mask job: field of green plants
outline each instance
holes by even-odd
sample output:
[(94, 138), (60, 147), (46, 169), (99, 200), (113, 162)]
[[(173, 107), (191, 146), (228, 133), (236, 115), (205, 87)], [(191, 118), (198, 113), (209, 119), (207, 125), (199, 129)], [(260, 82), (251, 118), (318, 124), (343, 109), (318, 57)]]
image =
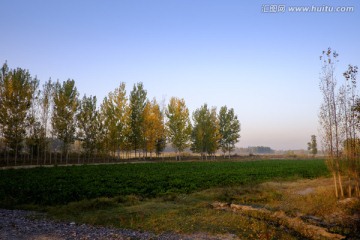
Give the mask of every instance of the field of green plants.
[(222, 187), (277, 180), (293, 180), (301, 178), (315, 178), (328, 175), (328, 171), (323, 160), (263, 160), (261, 161), (237, 162), (194, 162), (160, 163), (119, 164), (109, 165), (89, 165), (62, 167), (0, 170), (0, 207), (13, 207), (28, 204), (48, 206), (53, 205), (62, 205), (71, 202), (102, 197), (109, 197), (135, 195), (144, 198), (150, 198), (162, 196), (169, 194), (189, 193), (214, 187)]

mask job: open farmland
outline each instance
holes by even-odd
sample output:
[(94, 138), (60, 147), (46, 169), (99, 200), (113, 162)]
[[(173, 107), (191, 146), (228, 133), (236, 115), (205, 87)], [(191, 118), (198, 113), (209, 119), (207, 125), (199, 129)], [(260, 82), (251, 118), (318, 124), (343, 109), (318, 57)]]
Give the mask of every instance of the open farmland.
[[(340, 202), (334, 197), (332, 182), (323, 160), (259, 160), (243, 162), (178, 162), (96, 165), (0, 170), (0, 199), (1, 207), (15, 209), (29, 209), (46, 212), (46, 217), (67, 222), (85, 223), (94, 226), (102, 226), (133, 230), (157, 235), (160, 240), (165, 233), (184, 234), (184, 236), (173, 235), (166, 239), (313, 239), (341, 239), (345, 236), (349, 239), (355, 239), (359, 231), (356, 214), (359, 210), (358, 202)], [(48, 235), (54, 237), (58, 235)]]
[(293, 180), (299, 178), (314, 178), (327, 175), (328, 171), (323, 160), (269, 160), (267, 161), (235, 162), (191, 162), (169, 163), (150, 163), (107, 165), (95, 165), (62, 167), (7, 170), (0, 171), (0, 201), (2, 206), (12, 206), (26, 204), (54, 205), (59, 204), (65, 204), (70, 202), (101, 197), (109, 197), (135, 195), (144, 198), (151, 198), (169, 194), (189, 193), (210, 188), (260, 183), (265, 181), (284, 180)]

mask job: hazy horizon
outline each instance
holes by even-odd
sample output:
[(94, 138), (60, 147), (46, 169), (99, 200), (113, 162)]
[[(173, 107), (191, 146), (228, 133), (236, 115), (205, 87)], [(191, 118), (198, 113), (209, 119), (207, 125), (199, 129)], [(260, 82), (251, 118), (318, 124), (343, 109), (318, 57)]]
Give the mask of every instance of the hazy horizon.
[[(319, 58), (321, 51), (330, 47), (339, 53), (338, 81), (342, 81), (341, 75), (349, 64), (360, 65), (360, 37), (356, 23), (360, 22), (359, 1), (245, 1), (144, 1), (61, 1), (57, 2), (4, 0), (0, 17), (0, 63), (7, 61), (10, 68), (22, 67), (29, 70), (32, 76), (37, 76), (43, 83), (49, 79), (62, 81), (73, 78), (81, 95), (97, 95), (99, 104), (107, 94), (125, 81), (128, 94), (136, 82), (143, 82), (149, 99), (156, 97), (160, 103), (164, 98), (167, 103), (171, 96), (184, 98), (191, 113), (205, 103), (218, 108), (225, 105), (234, 109), (241, 123), (241, 137), (238, 147), (267, 146), (275, 150), (306, 149), (311, 135), (316, 134), (320, 143), (318, 117), (321, 95), (318, 87), (321, 64)], [(271, 5), (300, 6), (353, 6), (354, 12), (282, 12), (272, 13), (264, 12), (264, 8)]]

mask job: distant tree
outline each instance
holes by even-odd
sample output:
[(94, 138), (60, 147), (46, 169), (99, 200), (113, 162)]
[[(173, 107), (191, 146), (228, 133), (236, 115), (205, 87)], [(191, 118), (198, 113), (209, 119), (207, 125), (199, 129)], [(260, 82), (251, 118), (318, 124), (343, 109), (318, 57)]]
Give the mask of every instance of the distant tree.
[(311, 135), (311, 140), (312, 141), (308, 142), (308, 150), (313, 156), (314, 157), (316, 155), (318, 150), (317, 149), (317, 142), (316, 137), (315, 135)]
[(69, 79), (61, 84), (57, 82), (54, 87), (53, 98), (54, 103), (53, 107), (52, 126), (54, 135), (63, 142), (63, 147), (62, 151), (66, 158), (66, 164), (68, 160), (69, 145), (75, 141), (76, 123), (76, 115), (78, 110), (79, 102), (78, 98), (79, 94), (75, 85), (75, 81)]
[(135, 152), (135, 156), (138, 149), (142, 148), (144, 145), (144, 135), (143, 128), (144, 114), (143, 114), (147, 99), (147, 93), (143, 86), (141, 82), (134, 85), (133, 89), (130, 93), (130, 105), (129, 103), (130, 113), (129, 123), (130, 129), (130, 134), (129, 139), (133, 149)]
[(167, 120), (166, 124), (167, 130), (167, 135), (172, 145), (176, 150), (177, 156), (176, 154), (176, 159), (180, 159), (179, 153), (183, 152), (186, 148), (190, 146), (190, 142), (189, 144), (192, 129), (191, 124), (189, 117), (189, 111), (185, 103), (184, 99), (180, 99), (172, 97), (168, 106), (166, 110), (166, 114)]
[(38, 80), (31, 77), (30, 73), (26, 70), (19, 68), (12, 70), (9, 69), (7, 63), (4, 63), (0, 73), (0, 128), (2, 131), (7, 147), (13, 151), (15, 158), (15, 165), (19, 153), (22, 148), (24, 138), (25, 140), (27, 126), (29, 125), (29, 110), (32, 104), (34, 94), (38, 85)]
[(218, 143), (220, 138), (219, 129), (219, 124), (218, 119), (216, 113), (216, 108), (208, 109), (207, 104), (204, 104), (201, 108), (196, 110), (193, 114), (193, 122), (194, 124), (191, 137), (192, 140), (191, 151), (199, 153), (207, 158), (207, 154), (214, 154), (218, 148)]
[(248, 147), (248, 152), (249, 150), (250, 154), (270, 154), (274, 153), (274, 150), (269, 147), (263, 146), (251, 146), (253, 147)]
[(224, 106), (220, 108), (219, 115), (219, 130), (221, 138), (220, 139), (219, 143), (225, 157), (225, 153), (228, 152), (228, 155), (230, 159), (230, 154), (235, 148), (235, 144), (239, 141), (240, 135), (240, 123), (238, 119), (237, 115), (235, 115), (234, 110), (233, 108), (229, 109), (228, 110), (227, 106)]
[(77, 116), (78, 135), (78, 139), (81, 140), (83, 149), (84, 149), (87, 157), (92, 157), (95, 151), (98, 139), (98, 134), (100, 130), (99, 120), (99, 112), (96, 105), (97, 104), (97, 100), (96, 96), (92, 96), (86, 97), (85, 94), (80, 103), (79, 110)]

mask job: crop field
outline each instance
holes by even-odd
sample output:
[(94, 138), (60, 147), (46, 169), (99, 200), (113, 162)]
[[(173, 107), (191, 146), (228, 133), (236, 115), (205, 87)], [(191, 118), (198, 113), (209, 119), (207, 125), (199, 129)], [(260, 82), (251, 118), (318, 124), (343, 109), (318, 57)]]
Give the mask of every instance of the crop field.
[(28, 209), (46, 212), (47, 217), (54, 219), (102, 226), (153, 232), (157, 234), (168, 232), (187, 234), (206, 233), (219, 239), (276, 239), (341, 239), (345, 237), (356, 240), (359, 232), (356, 214), (360, 209), (360, 202), (342, 202), (334, 197), (331, 177), (323, 160), (293, 160), (272, 160), (232, 161), (135, 163), (103, 165), (90, 165), (0, 170), (0, 208)]
[(323, 160), (269, 160), (265, 161), (237, 162), (190, 162), (168, 163), (148, 163), (130, 164), (74, 166), (64, 167), (0, 170), (0, 204), (4, 207), (10, 207), (27, 204), (44, 205), (59, 205), (71, 202), (102, 197), (109, 197), (135, 195), (144, 198), (152, 198), (170, 194), (186, 194), (210, 188), (252, 184), (273, 180), (292, 180), (300, 178), (315, 178), (328, 175), (328, 171)]

